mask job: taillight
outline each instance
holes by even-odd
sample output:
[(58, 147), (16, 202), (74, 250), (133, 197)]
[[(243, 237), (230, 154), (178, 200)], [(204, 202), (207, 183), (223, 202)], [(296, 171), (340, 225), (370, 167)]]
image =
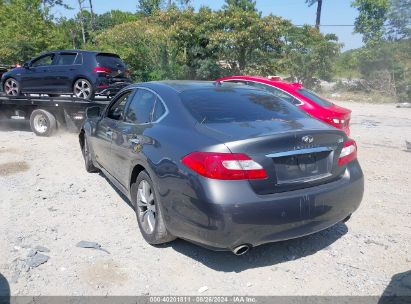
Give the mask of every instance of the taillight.
[(193, 152), (184, 157), (181, 161), (185, 165), (192, 170), (201, 175), (212, 179), (229, 180), (263, 179), (267, 178), (267, 174), (261, 165), (256, 162), (246, 155), (237, 153), (223, 153), (201, 152)]
[(355, 141), (350, 139), (344, 143), (344, 144), (339, 157), (338, 161), (338, 165), (341, 166), (345, 165), (354, 160), (357, 158), (357, 146)]
[(108, 74), (111, 73), (111, 69), (110, 68), (102, 67), (95, 67), (93, 70), (94, 73)]
[(131, 73), (129, 69), (126, 69), (124, 73), (126, 77), (129, 77)]

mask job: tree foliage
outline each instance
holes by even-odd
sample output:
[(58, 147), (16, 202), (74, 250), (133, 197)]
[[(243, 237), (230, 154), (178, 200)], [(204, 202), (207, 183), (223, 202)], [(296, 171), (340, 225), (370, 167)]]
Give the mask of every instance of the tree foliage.
[[(49, 13), (49, 6), (65, 3), (57, 0), (0, 0), (0, 24), (2, 28), (0, 32), (0, 56), (4, 62), (22, 62), (39, 53), (50, 49), (75, 48), (95, 49), (118, 53), (129, 65), (135, 80), (180, 79), (211, 79), (230, 74), (257, 74), (261, 75), (278, 74), (290, 75), (309, 86), (313, 86), (318, 78), (330, 79), (333, 70), (332, 66), (340, 47), (336, 39), (325, 36), (312, 27), (297, 28), (289, 21), (273, 15), (263, 16), (256, 10), (255, 1), (247, 0), (227, 0), (223, 8), (216, 11), (204, 7), (197, 11), (189, 6), (190, 1), (149, 0), (139, 1), (141, 11), (130, 13), (115, 10), (100, 15), (92, 14), (85, 9), (71, 19), (64, 18), (54, 19)], [(83, 27), (86, 42), (83, 42)]]
[(392, 40), (396, 40), (411, 39), (411, 0), (391, 0), (391, 5), (387, 15), (388, 23), (387, 33), (388, 38)]
[(390, 0), (354, 0), (351, 5), (359, 10), (359, 15), (355, 21), (355, 32), (362, 34), (364, 43), (368, 44), (377, 43), (381, 41), (384, 36), (385, 32), (384, 25), (387, 19), (387, 14), (389, 10), (390, 4)]

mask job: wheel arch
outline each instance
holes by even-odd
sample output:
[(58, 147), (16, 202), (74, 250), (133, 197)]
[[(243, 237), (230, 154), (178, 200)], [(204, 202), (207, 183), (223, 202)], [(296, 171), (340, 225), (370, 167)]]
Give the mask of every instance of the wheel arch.
[(131, 173), (129, 181), (129, 185), (128, 185), (130, 193), (131, 195), (131, 187), (132, 185), (136, 180), (138, 176), (142, 171), (146, 171), (149, 175), (151, 178), (151, 174), (146, 170), (146, 167), (139, 163), (136, 163), (131, 171)]

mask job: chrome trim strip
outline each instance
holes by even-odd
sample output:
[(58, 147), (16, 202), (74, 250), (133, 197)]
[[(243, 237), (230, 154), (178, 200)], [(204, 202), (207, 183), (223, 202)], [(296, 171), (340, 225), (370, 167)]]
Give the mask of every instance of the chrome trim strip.
[(331, 152), (333, 149), (329, 147), (319, 147), (315, 148), (311, 148), (295, 150), (280, 152), (270, 154), (266, 155), (266, 157), (273, 158), (275, 158), (287, 156), (298, 155), (305, 154), (323, 152), (327, 152), (327, 151)]

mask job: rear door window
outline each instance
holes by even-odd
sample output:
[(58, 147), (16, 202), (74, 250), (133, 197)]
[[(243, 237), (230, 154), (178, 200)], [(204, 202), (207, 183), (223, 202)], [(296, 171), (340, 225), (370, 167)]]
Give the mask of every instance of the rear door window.
[(159, 98), (158, 99), (157, 97), (156, 102), (153, 115), (153, 121), (157, 121), (158, 120), (166, 113), (166, 109), (162, 102), (161, 102)]
[(302, 89), (298, 89), (297, 92), (309, 99), (315, 103), (321, 106), (326, 107), (330, 107), (334, 104), (329, 101), (321, 97), (312, 91), (309, 90), (304, 88), (300, 88)]
[(129, 98), (132, 92), (133, 91), (127, 91), (119, 97), (109, 109), (107, 113), (107, 117), (114, 120), (122, 120), (124, 117), (124, 111)]
[(56, 65), (73, 65), (76, 59), (77, 55), (76, 53), (63, 53), (59, 55)]
[(283, 119), (295, 119), (309, 117), (296, 107), (270, 93), (245, 87), (232, 88), (226, 87), (221, 87), (210, 90), (190, 90), (182, 92), (180, 95), (183, 104), (190, 114), (200, 123), (221, 123), (274, 120)]
[(113, 69), (120, 68), (124, 68), (125, 66), (124, 62), (117, 56), (113, 54), (100, 54), (96, 56), (96, 59), (99, 66)]
[(143, 89), (139, 89), (134, 96), (129, 107), (127, 111), (126, 117), (126, 121), (131, 123), (142, 124), (151, 122), (153, 117), (153, 111), (157, 96), (153, 93), (147, 90)]
[(77, 54), (74, 64), (78, 65), (77, 64), (81, 65), (83, 62), (83, 55), (81, 53), (78, 53), (78, 56)]

